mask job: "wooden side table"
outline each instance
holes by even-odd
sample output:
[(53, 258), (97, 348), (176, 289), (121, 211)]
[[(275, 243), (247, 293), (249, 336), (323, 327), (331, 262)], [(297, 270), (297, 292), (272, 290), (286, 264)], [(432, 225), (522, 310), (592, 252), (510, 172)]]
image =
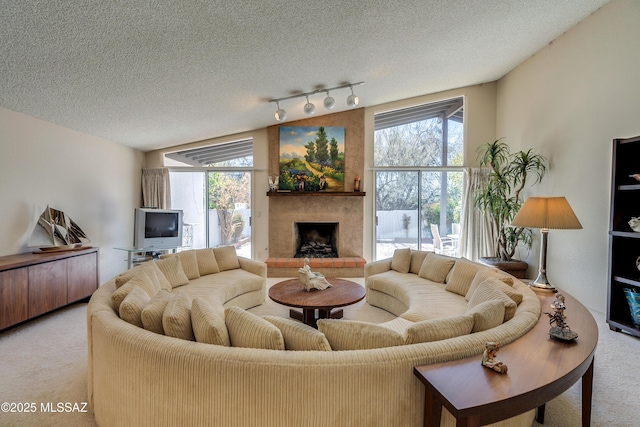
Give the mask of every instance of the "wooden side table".
[(574, 341), (564, 342), (551, 339), (548, 333), (550, 327), (548, 316), (543, 313), (552, 311), (550, 305), (556, 296), (551, 293), (537, 293), (541, 301), (542, 314), (536, 326), (524, 336), (500, 349), (497, 357), (509, 367), (508, 374), (501, 374), (481, 366), (481, 355), (454, 361), (415, 367), (413, 372), (425, 386), (425, 407), (424, 426), (439, 426), (443, 406), (457, 419), (457, 426), (480, 426), (510, 418), (536, 408), (538, 422), (543, 423), (545, 403), (558, 396), (582, 378), (582, 426), (590, 426), (594, 353), (598, 338), (598, 330), (594, 318), (584, 306), (568, 294), (561, 292), (565, 297), (567, 324), (580, 336)]

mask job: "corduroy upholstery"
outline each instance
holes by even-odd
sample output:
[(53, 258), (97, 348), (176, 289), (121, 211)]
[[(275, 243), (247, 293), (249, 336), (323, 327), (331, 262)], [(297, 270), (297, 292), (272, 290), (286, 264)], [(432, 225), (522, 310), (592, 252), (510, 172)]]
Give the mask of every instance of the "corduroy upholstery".
[[(154, 333), (132, 325), (119, 318), (110, 299), (116, 283), (109, 281), (94, 293), (87, 310), (89, 342), (89, 404), (100, 427), (127, 425), (146, 426), (299, 426), (421, 426), (424, 407), (424, 387), (413, 374), (413, 367), (481, 354), (487, 340), (506, 344), (520, 337), (536, 324), (540, 313), (539, 299), (517, 279), (513, 289), (523, 293), (523, 300), (512, 319), (489, 330), (431, 342), (363, 350), (325, 351), (295, 351), (232, 347), (183, 340)], [(264, 302), (265, 289), (236, 294), (228, 290), (216, 292), (217, 304), (247, 308), (255, 306), (257, 292)], [(421, 294), (414, 283), (410, 290), (384, 301), (399, 301), (397, 308), (412, 309), (418, 295), (435, 295), (444, 291), (445, 284), (438, 284), (437, 292)], [(495, 425), (506, 427), (531, 425), (534, 413), (530, 412)], [(205, 276), (175, 290), (183, 290), (193, 297), (202, 296)], [(391, 264), (390, 260), (371, 267), (370, 272), (388, 270)], [(394, 323), (401, 331), (414, 323), (404, 318)], [(456, 425), (446, 409), (443, 413), (443, 425)], [(466, 309), (464, 296), (454, 295), (463, 302), (454, 315), (463, 315)], [(245, 269), (247, 261), (239, 257), (241, 267)], [(403, 276), (417, 276), (412, 273), (397, 273)], [(389, 296), (378, 289), (377, 294)]]

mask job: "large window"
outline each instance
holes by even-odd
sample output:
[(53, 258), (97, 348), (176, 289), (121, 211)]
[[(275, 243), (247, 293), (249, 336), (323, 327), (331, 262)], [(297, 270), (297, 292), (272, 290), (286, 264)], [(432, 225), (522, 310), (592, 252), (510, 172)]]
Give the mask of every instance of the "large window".
[(462, 182), (463, 148), (463, 98), (456, 98), (435, 103), (416, 106), (404, 109), (375, 114), (374, 159), (376, 217), (376, 239), (375, 258), (380, 259), (390, 257), (396, 248), (410, 247), (415, 249), (432, 250), (454, 256), (458, 256), (458, 248)]
[(172, 208), (184, 210), (184, 244), (189, 247), (200, 248), (232, 245), (236, 246), (238, 254), (247, 257), (251, 257), (251, 193), (253, 157), (253, 140), (245, 140), (229, 143), (165, 154), (165, 165), (170, 167), (171, 194)]

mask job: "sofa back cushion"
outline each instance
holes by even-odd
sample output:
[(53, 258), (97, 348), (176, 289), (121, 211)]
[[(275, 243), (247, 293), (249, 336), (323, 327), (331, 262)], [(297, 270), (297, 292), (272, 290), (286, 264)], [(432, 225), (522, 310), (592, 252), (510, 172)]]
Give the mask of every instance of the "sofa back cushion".
[(192, 300), (191, 317), (193, 330), (196, 341), (211, 344), (225, 346), (230, 346), (230, 340), (225, 321), (224, 309), (221, 304), (213, 305), (201, 298), (197, 297)]
[(149, 302), (151, 298), (144, 289), (139, 286), (135, 286), (124, 299), (120, 305), (119, 310), (120, 318), (138, 327), (143, 327), (141, 319), (141, 313), (143, 309)]
[(171, 285), (173, 289), (174, 288), (185, 285), (190, 282), (185, 273), (182, 265), (181, 260), (178, 256), (170, 256), (165, 258), (155, 261), (159, 269), (160, 269)]
[(437, 341), (456, 337), (470, 334), (473, 328), (474, 318), (469, 315), (463, 315), (446, 318), (433, 319), (416, 322), (406, 330), (405, 344), (409, 344)]
[(159, 283), (162, 289), (172, 289), (171, 285), (167, 279), (154, 261), (148, 261), (137, 266), (117, 276), (115, 279), (116, 288), (119, 288), (136, 275), (142, 272), (146, 273), (151, 279)]
[(404, 345), (404, 336), (393, 330), (380, 325), (366, 322), (334, 319), (321, 319), (317, 321), (318, 330), (324, 334), (330, 345), (333, 350), (350, 350), (369, 349)]
[(212, 248), (220, 271), (224, 271), (229, 270), (241, 268), (237, 256), (236, 250), (234, 246), (225, 246), (223, 247)]
[(482, 282), (477, 288), (468, 303), (468, 310), (472, 309), (476, 306), (487, 301), (497, 300), (502, 302), (505, 308), (503, 321), (505, 322), (514, 317), (518, 305), (508, 296), (506, 294), (490, 284), (486, 282)]
[(420, 251), (411, 249), (411, 255), (410, 268), (409, 272), (417, 275), (419, 273), (425, 258), (428, 253), (434, 253), (427, 251)]
[(391, 263), (391, 269), (396, 271), (400, 273), (408, 273), (410, 269), (411, 259), (411, 248), (404, 248), (402, 249), (395, 249), (393, 255)]
[(161, 288), (159, 283), (151, 278), (145, 271), (141, 271), (112, 293), (111, 298), (115, 310), (119, 313), (120, 306), (122, 302), (133, 289), (134, 287), (138, 286), (144, 290), (151, 299)]
[(286, 350), (309, 351), (331, 351), (332, 349), (324, 334), (312, 327), (298, 321), (286, 318), (274, 316), (263, 316), (263, 318), (277, 327), (282, 333)]
[(467, 315), (473, 316), (473, 324), (472, 333), (484, 331), (498, 326), (503, 323), (505, 315), (505, 307), (501, 300), (489, 300), (481, 303), (468, 310)]
[(149, 302), (143, 309), (141, 313), (141, 319), (144, 329), (153, 332), (160, 334), (164, 334), (164, 330), (162, 322), (164, 311), (167, 305), (175, 296), (169, 291), (165, 289), (161, 289)]
[(448, 278), (445, 290), (464, 296), (466, 295), (478, 270), (482, 268), (486, 268), (465, 258), (460, 258), (456, 260)]
[(196, 255), (199, 272), (201, 276), (211, 274), (219, 273), (220, 271), (219, 267), (212, 248), (205, 248), (196, 250)]
[(465, 293), (465, 298), (468, 302), (480, 283), (481, 283), (490, 277), (496, 278), (504, 283), (509, 286), (513, 286), (513, 277), (508, 274), (503, 272), (497, 271), (491, 268), (480, 268), (477, 272), (472, 281), (466, 294)]
[(445, 283), (447, 276), (455, 263), (455, 258), (443, 255), (432, 253), (428, 253), (423, 262), (418, 275), (423, 278), (438, 283)]
[(183, 270), (185, 274), (189, 280), (196, 279), (200, 277), (199, 267), (195, 250), (187, 250), (172, 254), (165, 254), (160, 256), (160, 259), (164, 259), (172, 256), (176, 256), (180, 259)]
[(195, 341), (195, 337), (193, 331), (191, 319), (191, 299), (184, 291), (180, 290), (174, 296), (172, 300), (168, 302), (164, 311), (162, 322), (165, 335), (186, 340)]
[(274, 325), (266, 320), (237, 306), (232, 306), (225, 309), (225, 322), (229, 335), (231, 346), (235, 347), (239, 347), (280, 350), (284, 350), (285, 346), (283, 336), (279, 329)]

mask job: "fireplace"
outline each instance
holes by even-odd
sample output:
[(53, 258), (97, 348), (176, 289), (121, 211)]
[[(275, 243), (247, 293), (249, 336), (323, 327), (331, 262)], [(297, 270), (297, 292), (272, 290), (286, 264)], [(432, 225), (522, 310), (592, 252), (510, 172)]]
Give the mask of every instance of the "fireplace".
[(295, 258), (336, 258), (339, 256), (337, 247), (338, 237), (338, 223), (332, 222), (294, 222), (294, 238)]

